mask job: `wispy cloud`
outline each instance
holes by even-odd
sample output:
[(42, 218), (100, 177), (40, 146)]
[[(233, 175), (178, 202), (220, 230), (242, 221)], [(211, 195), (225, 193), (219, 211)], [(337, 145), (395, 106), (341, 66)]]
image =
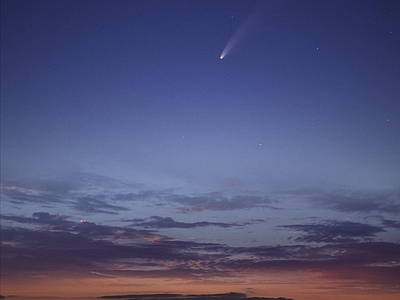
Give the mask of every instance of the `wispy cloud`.
[(141, 190), (142, 184), (126, 184), (108, 177), (87, 173), (70, 173), (66, 178), (8, 182), (2, 184), (2, 192), (4, 200), (19, 205), (24, 205), (29, 203), (40, 204), (43, 208), (63, 204), (79, 212), (95, 214), (117, 214), (121, 211), (129, 209), (128, 207), (132, 202), (143, 201), (159, 206), (173, 204), (177, 211), (185, 213), (207, 211), (228, 211), (257, 208), (278, 209), (274, 206), (278, 201), (267, 196), (241, 195), (227, 196), (220, 192), (205, 193), (194, 196), (176, 193), (173, 189), (165, 190), (153, 190), (149, 189)]
[(2, 199), (4, 201), (8, 201), (15, 204), (33, 204), (54, 205), (63, 202), (63, 198), (59, 194), (52, 191), (48, 191), (37, 188), (37, 187), (21, 183), (4, 182), (1, 187)]
[(133, 242), (138, 239), (142, 241), (163, 240), (168, 238), (149, 230), (139, 230), (127, 227), (102, 225), (84, 220), (80, 220), (79, 222), (71, 220), (70, 216), (50, 214), (46, 212), (35, 212), (31, 217), (3, 215), (0, 218), (24, 224), (40, 225), (42, 227), (35, 227), (34, 231), (44, 233), (48, 231), (53, 232), (62, 232), (76, 234), (87, 237), (94, 240), (105, 239), (109, 240), (124, 239), (128, 241)]
[(253, 208), (260, 207), (276, 208), (271, 205), (277, 201), (265, 197), (255, 196), (247, 196), (239, 195), (231, 197), (227, 197), (222, 195), (218, 193), (212, 193), (211, 195), (191, 196), (175, 196), (171, 197), (171, 200), (182, 205), (181, 212), (197, 212), (206, 210), (215, 211), (239, 210), (244, 209), (249, 209)]
[(334, 243), (353, 242), (361, 239), (364, 240), (371, 240), (377, 233), (386, 231), (383, 228), (366, 224), (346, 221), (347, 222), (331, 221), (327, 221), (322, 223), (316, 224), (285, 225), (279, 227), (291, 229), (300, 232), (305, 232), (305, 235), (294, 239), (298, 242)]
[(172, 195), (173, 190), (144, 190), (144, 191), (124, 193), (118, 193), (113, 196), (113, 200), (122, 201), (133, 201), (154, 200), (160, 200), (168, 198)]
[(383, 226), (389, 228), (391, 228), (400, 229), (400, 221), (395, 220), (383, 219), (382, 222)]
[(132, 220), (132, 226), (136, 226), (140, 227), (161, 229), (168, 228), (176, 228), (187, 229), (213, 226), (225, 228), (238, 227), (242, 227), (250, 223), (245, 223), (233, 222), (229, 223), (215, 222), (211, 222), (205, 221), (189, 223), (190, 222), (183, 222), (175, 221), (172, 217), (168, 217), (153, 216), (146, 220), (140, 219), (136, 220)]
[(343, 212), (375, 212), (396, 214), (400, 213), (400, 191), (373, 192), (335, 193), (329, 193), (313, 194), (308, 197), (313, 203), (321, 207), (324, 207)]
[(115, 214), (119, 214), (116, 212), (126, 210), (128, 209), (122, 206), (113, 205), (109, 204), (104, 201), (97, 199), (93, 197), (80, 197), (75, 201), (74, 201), (71, 207), (75, 209), (76, 210), (87, 213), (94, 213)]

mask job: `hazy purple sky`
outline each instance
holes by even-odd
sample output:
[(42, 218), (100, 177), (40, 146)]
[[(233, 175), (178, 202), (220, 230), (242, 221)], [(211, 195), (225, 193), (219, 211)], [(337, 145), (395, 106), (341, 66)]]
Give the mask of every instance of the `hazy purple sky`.
[[(275, 284), (272, 278), (262, 275), (256, 280), (245, 272), (291, 274), (298, 272), (322, 273), (324, 291), (298, 288), (293, 293), (275, 288), (279, 295), (303, 299), (351, 290), (368, 295), (367, 286), (378, 293), (400, 293), (399, 283), (388, 279), (400, 276), (400, 4), (398, 0), (263, 1), (19, 1), (1, 0), (1, 228), (2, 232), (1, 267), (2, 293), (15, 293), (15, 279), (26, 278), (25, 293), (30, 293), (30, 284), (41, 276), (48, 278), (76, 276), (93, 280), (118, 277), (125, 282), (139, 278), (190, 279), (193, 285), (219, 281), (222, 289), (268, 296), (268, 286)], [(238, 37), (229, 53), (221, 60), (220, 55), (230, 39)], [(132, 288), (140, 293), (155, 290), (150, 286)], [(347, 267), (355, 271), (350, 279), (341, 271)], [(176, 292), (186, 292), (185, 286), (176, 285)]]

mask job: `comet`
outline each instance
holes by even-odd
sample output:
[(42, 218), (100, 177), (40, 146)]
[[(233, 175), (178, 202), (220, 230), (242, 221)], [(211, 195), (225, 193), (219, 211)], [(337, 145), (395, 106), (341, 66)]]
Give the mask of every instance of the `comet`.
[(254, 7), (247, 17), (234, 33), (227, 43), (220, 56), (220, 60), (224, 59), (227, 54), (233, 49), (237, 46), (237, 45), (251, 30), (256, 21), (261, 14), (260, 5), (256, 5), (258, 6)]
[(239, 42), (243, 37), (248, 30), (248, 29), (250, 26), (249, 22), (245, 22), (240, 26), (232, 36), (226, 45), (222, 52), (220, 56), (220, 59), (223, 59)]

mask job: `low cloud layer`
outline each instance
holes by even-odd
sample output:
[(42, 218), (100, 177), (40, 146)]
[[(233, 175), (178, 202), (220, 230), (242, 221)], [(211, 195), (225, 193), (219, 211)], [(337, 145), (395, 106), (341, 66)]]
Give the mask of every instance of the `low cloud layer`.
[(396, 217), (400, 202), (397, 191), (367, 192), (327, 192), (316, 190), (299, 190), (270, 192), (264, 195), (257, 191), (227, 195), (220, 191), (187, 195), (177, 189), (162, 190), (148, 189), (139, 184), (128, 184), (106, 177), (84, 173), (64, 180), (5, 182), (2, 186), (2, 205), (8, 209), (1, 212), (1, 236), (2, 276), (8, 279), (35, 278), (42, 276), (57, 276), (60, 272), (65, 276), (89, 276), (95, 278), (171, 278), (207, 282), (223, 278), (238, 278), (245, 273), (298, 272), (318, 273), (321, 278), (332, 280), (349, 280), (372, 287), (400, 292), (400, 285), (396, 279), (400, 277), (400, 247), (398, 231), (400, 224)]
[[(1, 252), (3, 257), (2, 272), (4, 276), (17, 277), (23, 274), (44, 274), (61, 270), (72, 273), (86, 272), (110, 276), (153, 277), (201, 278), (208, 280), (214, 277), (229, 276), (250, 270), (254, 272), (279, 271), (294, 271), (305, 270), (322, 272), (327, 275), (335, 276), (341, 270), (351, 270), (358, 279), (374, 283), (378, 271), (380, 278), (389, 278), (386, 282), (379, 281), (379, 284), (388, 284), (395, 289), (400, 288), (398, 284), (393, 282), (393, 276), (400, 276), (400, 244), (396, 243), (373, 241), (374, 235), (384, 230), (380, 227), (350, 222), (328, 222), (320, 224), (292, 225), (281, 226), (281, 229), (305, 233), (287, 245), (247, 247), (232, 247), (224, 244), (177, 240), (146, 229), (136, 229), (125, 226), (108, 226), (86, 221), (75, 221), (69, 216), (50, 214), (46, 212), (36, 212), (30, 217), (7, 215), (2, 215), (3, 220), (13, 221), (16, 225), (12, 227), (1, 227)], [(184, 228), (192, 226), (218, 226), (222, 224), (194, 223), (180, 223), (168, 218), (154, 217), (137, 225), (154, 228), (180, 226)]]

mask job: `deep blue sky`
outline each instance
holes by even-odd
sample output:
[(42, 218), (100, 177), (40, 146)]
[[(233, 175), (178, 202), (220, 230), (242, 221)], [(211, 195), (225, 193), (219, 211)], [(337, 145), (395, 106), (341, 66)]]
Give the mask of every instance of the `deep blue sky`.
[[(158, 234), (176, 241), (210, 242), (231, 247), (275, 247), (304, 246), (308, 255), (322, 245), (337, 253), (331, 246), (358, 247), (363, 243), (387, 243), (383, 247), (399, 247), (400, 175), (400, 2), (394, 1), (186, 1), (1, 1), (1, 134), (2, 226), (10, 257), (19, 259), (13, 246), (21, 226), (28, 234), (38, 226), (44, 235), (53, 231), (57, 219), (58, 229), (69, 235), (75, 221), (85, 220), (112, 231), (142, 228), (149, 235)], [(220, 56), (231, 37), (243, 29), (242, 37), (222, 61)], [(369, 262), (373, 265), (395, 263), (397, 273), (400, 260), (397, 256)], [(4, 268), (2, 277), (11, 279), (17, 272), (11, 263)], [(95, 272), (106, 273), (117, 256), (103, 258), (104, 269)], [(244, 258), (227, 250), (226, 256), (239, 260)], [(20, 272), (40, 273), (33, 265)], [(220, 269), (243, 271), (221, 263)], [(179, 278), (180, 273), (171, 267), (171, 276)], [(265, 291), (254, 286), (255, 294), (264, 295)], [(252, 288), (247, 281), (241, 288)], [(196, 268), (187, 262), (186, 269)], [(267, 271), (261, 264), (256, 269)]]

